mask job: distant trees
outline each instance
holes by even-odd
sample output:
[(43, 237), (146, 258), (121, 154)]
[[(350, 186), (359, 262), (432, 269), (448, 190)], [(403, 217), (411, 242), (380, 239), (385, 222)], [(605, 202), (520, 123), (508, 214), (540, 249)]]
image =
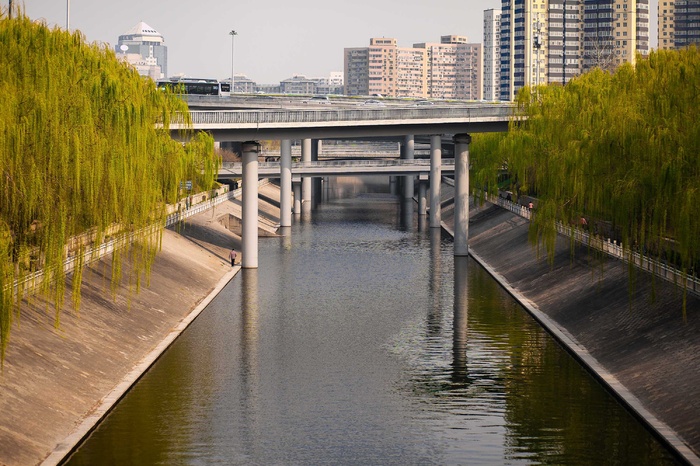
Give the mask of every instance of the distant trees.
[(635, 67), (625, 63), (613, 74), (596, 69), (572, 80), (565, 86), (554, 85), (539, 87), (537, 95), (532, 88), (523, 88), (516, 101), (527, 120), (513, 123), (508, 135), (485, 135), (475, 138), (472, 147), (474, 184), (495, 191), (497, 170), (505, 166), (515, 181), (518, 193), (536, 195), (539, 199), (537, 211), (531, 226), (532, 239), (553, 251), (556, 221), (574, 224), (584, 215), (590, 225), (608, 224), (623, 243), (654, 257), (671, 260), (685, 272), (693, 269), (700, 259), (700, 124), (700, 51), (693, 47), (678, 51), (654, 51), (645, 59), (639, 58)]
[[(13, 290), (13, 284), (39, 268), (45, 272), (42, 287), (55, 305), (57, 324), (64, 299), (65, 277), (63, 262), (69, 254), (79, 256), (87, 245), (100, 245), (107, 235), (128, 232), (136, 235), (138, 246), (130, 250), (135, 263), (134, 276), (129, 278), (137, 289), (143, 273), (148, 271), (158, 248), (167, 203), (177, 202), (179, 185), (184, 180), (192, 180), (195, 188), (211, 189), (219, 162), (213, 151), (213, 141), (208, 135), (198, 134), (185, 146), (171, 138), (168, 127), (172, 116), (179, 112), (188, 117), (186, 104), (168, 93), (156, 90), (155, 84), (116, 59), (106, 47), (86, 43), (82, 35), (48, 27), (18, 15), (14, 18), (0, 17), (0, 183), (0, 353), (4, 357), (13, 318), (18, 312), (23, 289)], [(74, 273), (73, 300), (76, 307), (80, 304), (80, 285), (83, 263), (79, 259)], [(121, 251), (114, 255), (113, 281), (119, 281)], [(67, 247), (68, 238), (84, 235), (74, 246)]]

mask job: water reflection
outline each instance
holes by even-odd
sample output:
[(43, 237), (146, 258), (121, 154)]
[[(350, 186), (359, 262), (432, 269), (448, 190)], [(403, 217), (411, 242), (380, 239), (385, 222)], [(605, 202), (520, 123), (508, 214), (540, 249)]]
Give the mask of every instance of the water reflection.
[(468, 261), (468, 257), (454, 257), (454, 300), (453, 331), (453, 362), (452, 383), (454, 387), (464, 388), (469, 382), (469, 375), (467, 367), (467, 341), (468, 319), (468, 283), (467, 279), (469, 267)]
[(414, 206), (414, 199), (406, 197), (402, 197), (401, 201), (400, 218), (400, 228), (404, 230), (409, 230), (413, 228)]
[(260, 241), (260, 269), (243, 269), (90, 437), (69, 464), (238, 464), (242, 465), (371, 464), (394, 465), (506, 464), (671, 464), (671, 456), (537, 325), (487, 273), (467, 257), (453, 258), (451, 241), (435, 229), (424, 232), (402, 227), (401, 202), (381, 182), (362, 185), (352, 178), (328, 188), (329, 201), (319, 207), (312, 222), (296, 222), (290, 234)]

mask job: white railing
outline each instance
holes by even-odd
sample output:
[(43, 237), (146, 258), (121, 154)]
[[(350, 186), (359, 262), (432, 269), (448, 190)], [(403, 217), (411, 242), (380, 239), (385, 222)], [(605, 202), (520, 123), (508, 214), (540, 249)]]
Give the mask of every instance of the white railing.
[[(364, 167), (368, 168), (379, 167), (409, 167), (430, 168), (430, 160), (426, 159), (415, 159), (411, 160), (401, 159), (374, 159), (372, 160), (339, 160), (317, 161), (294, 162), (290, 165), (292, 170), (297, 169), (339, 168), (349, 168)], [(228, 172), (242, 173), (243, 164), (239, 162), (222, 162), (221, 170)], [(280, 169), (280, 162), (258, 162), (258, 170), (267, 169)], [(442, 167), (454, 167), (454, 159), (442, 159)]]
[[(633, 265), (638, 268), (649, 272), (665, 280), (684, 287), (689, 291), (700, 296), (700, 279), (685, 273), (658, 260), (650, 258), (623, 246), (622, 244), (608, 238), (602, 238), (596, 235), (592, 235), (578, 228), (557, 222), (557, 232), (580, 243), (602, 252), (612, 257)], [(529, 220), (532, 213), (530, 209), (497, 196), (486, 194), (486, 200)]]
[[(142, 237), (144, 233), (149, 234), (148, 230), (155, 234), (159, 227), (151, 226), (136, 232), (131, 232), (120, 235), (95, 247), (86, 248), (81, 256), (74, 254), (66, 258), (63, 263), (63, 269), (65, 274), (72, 272), (80, 259), (86, 265), (97, 261), (118, 249), (133, 242), (135, 238)], [(165, 224), (166, 228), (197, 214), (210, 209), (241, 194), (242, 188), (232, 191), (227, 191), (222, 195), (218, 195), (184, 209), (179, 210), (167, 216)], [(42, 282), (46, 272), (43, 268), (29, 274), (13, 282), (13, 297), (20, 290), (26, 292), (35, 290)], [(267, 184), (268, 180), (260, 180), (259, 185)]]

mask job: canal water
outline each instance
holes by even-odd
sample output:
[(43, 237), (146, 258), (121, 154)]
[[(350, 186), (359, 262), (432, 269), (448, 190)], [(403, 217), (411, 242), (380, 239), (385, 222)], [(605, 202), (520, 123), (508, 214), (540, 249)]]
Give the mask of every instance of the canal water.
[(336, 465), (589, 464), (675, 464), (672, 455), (632, 416), (534, 322), (526, 313), (475, 261), (452, 257), (452, 240), (437, 231), (404, 222), (400, 203), (388, 193), (388, 184), (347, 178), (329, 182), (327, 197), (310, 218), (296, 222), (285, 237), (260, 239), (259, 270), (242, 270), (129, 393), (69, 460), (70, 465), (119, 464)]

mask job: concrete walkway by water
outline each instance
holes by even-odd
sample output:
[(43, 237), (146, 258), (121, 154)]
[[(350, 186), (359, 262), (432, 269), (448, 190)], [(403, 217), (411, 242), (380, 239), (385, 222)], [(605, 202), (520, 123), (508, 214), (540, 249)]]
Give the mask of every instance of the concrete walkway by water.
[[(638, 271), (633, 275), (634, 285), (630, 288), (629, 267), (621, 261), (600, 257), (579, 244), (572, 255), (570, 240), (559, 236), (553, 264), (539, 257), (528, 241), (528, 221), (503, 209), (488, 204), (471, 216), (469, 245), (471, 254), (551, 332), (574, 354), (594, 371), (602, 383), (608, 385), (642, 417), (666, 438), (691, 464), (699, 464), (700, 442), (700, 298), (688, 296), (686, 322), (682, 312), (682, 291), (672, 284)], [(443, 218), (447, 230), (452, 231), (453, 219), (449, 214)]]
[[(227, 255), (233, 246), (240, 251), (240, 237), (224, 227), (230, 215), (235, 216), (240, 211), (239, 200), (225, 202), (211, 210), (192, 217), (183, 225), (164, 232), (162, 250), (158, 255), (152, 269), (149, 286), (144, 285), (140, 293), (130, 292), (127, 285), (129, 266), (124, 266), (124, 282), (113, 299), (110, 291), (111, 259), (104, 260), (85, 271), (80, 312), (66, 310), (61, 313), (60, 329), (53, 328), (54, 311), (41, 299), (35, 297), (23, 306), (21, 316), (13, 326), (3, 372), (0, 381), (0, 465), (57, 464), (145, 371), (218, 291), (240, 268), (231, 266)], [(280, 209), (261, 201), (261, 229), (270, 230)], [(274, 201), (277, 189), (273, 186), (261, 187), (261, 193)]]

